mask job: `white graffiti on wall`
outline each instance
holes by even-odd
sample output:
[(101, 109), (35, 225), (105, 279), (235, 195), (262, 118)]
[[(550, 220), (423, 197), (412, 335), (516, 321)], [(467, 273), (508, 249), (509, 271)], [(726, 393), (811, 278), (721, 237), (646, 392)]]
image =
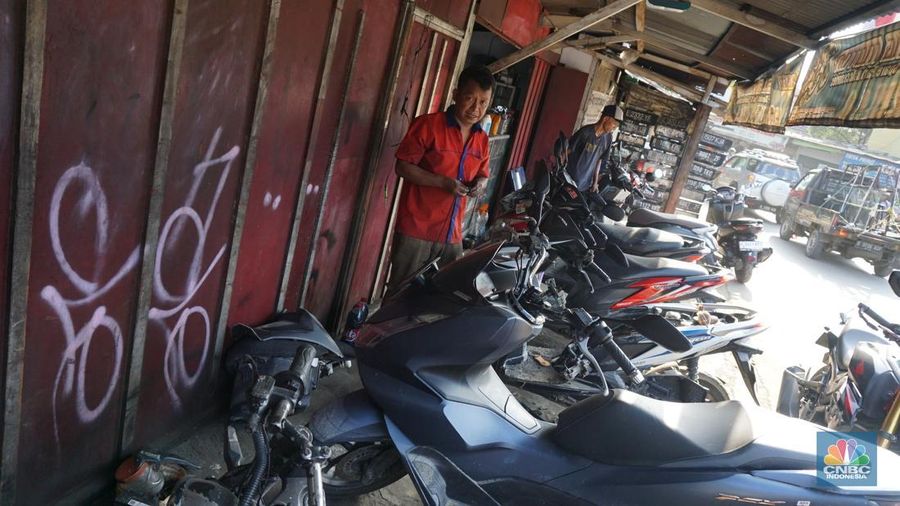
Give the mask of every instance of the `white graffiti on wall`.
[[(89, 321), (76, 330), (72, 315), (72, 309), (90, 304), (109, 292), (126, 275), (135, 268), (139, 260), (139, 249), (135, 248), (114, 275), (104, 282), (99, 280), (99, 273), (106, 262), (109, 245), (109, 214), (106, 196), (94, 171), (83, 163), (68, 169), (56, 184), (51, 200), (49, 219), (51, 246), (55, 258), (70, 285), (82, 294), (70, 300), (62, 296), (58, 287), (49, 284), (41, 290), (41, 297), (57, 313), (66, 343), (53, 385), (52, 404), (55, 441), (59, 444), (58, 418), (60, 385), (64, 398), (74, 396), (77, 418), (84, 423), (92, 422), (103, 412), (111, 400), (120, 376), (124, 351), (123, 335), (120, 324), (107, 313), (106, 305), (96, 307)], [(96, 254), (93, 274), (84, 276), (70, 264), (60, 233), (62, 202), (67, 192), (81, 190), (75, 212), (81, 221), (88, 219), (92, 210), (95, 216), (95, 246)], [(103, 395), (94, 403), (89, 403), (86, 393), (87, 362), (95, 335), (99, 329), (104, 329), (112, 337), (113, 347), (112, 367)], [(84, 246), (80, 245), (69, 245), (70, 251)]]
[[(234, 146), (220, 156), (214, 157), (222, 132), (220, 127), (215, 133), (203, 160), (194, 167), (192, 185), (185, 202), (168, 217), (160, 232), (153, 277), (154, 294), (164, 307), (152, 307), (148, 317), (162, 326), (166, 335), (163, 373), (169, 398), (175, 407), (180, 409), (183, 403), (178, 388), (191, 388), (198, 380), (204, 369), (209, 351), (212, 329), (210, 318), (206, 308), (201, 305), (193, 305), (192, 300), (225, 254), (227, 244), (222, 244), (208, 264), (204, 266), (204, 256), (209, 229), (215, 216), (215, 211), (234, 161), (240, 152), (240, 147)], [(175, 289), (166, 285), (162, 275), (166, 270), (166, 253), (174, 251), (177, 245), (182, 245), (189, 240), (194, 240), (190, 267), (180, 293), (175, 293)], [(185, 348), (185, 334), (188, 323), (192, 321), (201, 323), (202, 330), (198, 333), (192, 333), (192, 338), (202, 338), (202, 352), (192, 372), (188, 370)], [(210, 172), (213, 180), (218, 176), (215, 192), (204, 217), (193, 207), (199, 190)], [(194, 232), (193, 236), (184, 233), (185, 227)], [(174, 319), (172, 327), (167, 321)]]
[[(49, 223), (51, 246), (54, 256), (69, 285), (82, 294), (73, 298), (65, 298), (57, 285), (46, 285), (41, 291), (41, 297), (57, 315), (66, 343), (54, 381), (51, 399), (55, 442), (60, 445), (58, 414), (61, 402), (74, 396), (77, 419), (83, 423), (94, 422), (109, 405), (121, 377), (124, 354), (124, 339), (121, 324), (110, 315), (105, 305), (96, 306), (89, 320), (77, 329), (72, 314), (73, 309), (93, 304), (113, 289), (140, 262), (140, 247), (135, 247), (114, 275), (103, 281), (100, 274), (106, 264), (110, 241), (110, 217), (106, 195), (95, 172), (87, 165), (81, 163), (68, 169), (56, 184), (51, 200)], [(182, 401), (177, 388), (194, 386), (203, 371), (209, 350), (212, 328), (207, 310), (200, 305), (192, 305), (192, 300), (226, 252), (226, 245), (222, 244), (208, 265), (202, 266), (208, 233), (232, 163), (241, 151), (236, 145), (220, 156), (212, 158), (222, 133), (220, 127), (215, 133), (203, 161), (194, 167), (192, 185), (183, 205), (171, 213), (161, 230), (153, 274), (154, 294), (164, 307), (151, 307), (148, 317), (164, 329), (166, 342), (163, 373), (169, 397), (175, 407), (180, 409)], [(62, 202), (67, 193), (78, 191), (74, 215), (82, 222), (90, 218), (92, 211), (96, 220), (94, 269), (90, 275), (80, 272), (70, 263), (68, 253), (84, 245), (64, 244), (60, 231), (65, 225), (78, 226), (60, 221), (71, 214), (63, 213)], [(189, 240), (183, 232), (185, 227), (192, 228), (196, 235), (187, 277), (180, 293), (174, 293), (162, 280), (166, 267), (164, 253), (183, 241)], [(112, 367), (104, 387), (87, 367), (94, 338), (108, 333), (112, 340)], [(198, 335), (203, 341), (202, 354), (193, 372), (188, 371), (185, 349), (185, 331), (192, 318), (202, 323), (203, 330)], [(197, 195), (209, 172), (216, 178), (216, 167), (218, 179), (213, 197), (203, 219), (194, 207)], [(92, 388), (102, 388), (103, 394), (97, 401), (86, 393), (86, 377), (91, 374)], [(172, 327), (166, 322), (174, 318)]]

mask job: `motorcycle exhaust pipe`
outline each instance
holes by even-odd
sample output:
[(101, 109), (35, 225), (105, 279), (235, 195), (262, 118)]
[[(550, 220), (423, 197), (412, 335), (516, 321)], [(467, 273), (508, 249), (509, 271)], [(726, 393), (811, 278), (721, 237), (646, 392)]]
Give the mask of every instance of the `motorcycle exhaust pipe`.
[(883, 422), (877, 438), (877, 444), (883, 448), (890, 449), (892, 445), (896, 444), (898, 440), (898, 430), (900, 430), (900, 390), (895, 395), (892, 405)]
[(776, 410), (778, 413), (795, 418), (799, 416), (800, 392), (800, 384), (803, 380), (805, 375), (805, 370), (798, 366), (792, 366), (784, 369)]

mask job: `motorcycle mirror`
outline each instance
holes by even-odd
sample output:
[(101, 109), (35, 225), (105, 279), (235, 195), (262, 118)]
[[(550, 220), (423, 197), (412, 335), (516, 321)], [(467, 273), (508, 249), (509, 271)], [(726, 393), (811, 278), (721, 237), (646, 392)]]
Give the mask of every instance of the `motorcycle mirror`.
[(604, 206), (602, 210), (603, 215), (607, 217), (616, 222), (622, 221), (625, 217), (625, 211), (620, 207), (613, 204), (609, 204)]
[(644, 177), (647, 182), (654, 182), (656, 179), (656, 177), (654, 173), (652, 172), (647, 172)]
[(889, 277), (889, 284), (896, 296), (900, 296), (900, 270), (894, 270)]

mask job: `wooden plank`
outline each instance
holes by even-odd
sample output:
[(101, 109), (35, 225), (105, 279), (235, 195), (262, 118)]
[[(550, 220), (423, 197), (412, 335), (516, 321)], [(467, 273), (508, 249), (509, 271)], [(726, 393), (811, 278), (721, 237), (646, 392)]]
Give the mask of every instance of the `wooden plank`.
[[(646, 21), (646, 1), (642, 1), (636, 6), (635, 15), (635, 22), (636, 30), (643, 33), (645, 31)], [(645, 50), (645, 43), (643, 40), (639, 40), (637, 44), (637, 48), (639, 53), (643, 53)]]
[(428, 28), (461, 42), (465, 38), (466, 32), (460, 29), (448, 22), (438, 17), (419, 7), (415, 8), (415, 19)]
[(708, 79), (712, 76), (716, 77), (718, 82), (726, 86), (730, 84), (730, 80), (721, 76), (682, 64), (663, 57), (647, 53), (641, 53), (640, 58), (652, 62), (699, 77), (706, 79)]
[(616, 44), (626, 42), (630, 42), (638, 40), (637, 36), (625, 35), (616, 35), (612, 36), (608, 36), (592, 38), (592, 44), (582, 46), (586, 49), (592, 49), (605, 46), (609, 44)]
[(706, 86), (705, 92), (702, 101), (704, 104), (708, 104), (715, 86), (717, 80), (716, 76), (711, 76)]
[(554, 32), (547, 37), (496, 61), (488, 67), (492, 72), (496, 73), (557, 44), (569, 37), (579, 33), (639, 3), (642, 0), (617, 0), (579, 20), (564, 27)]
[(813, 50), (817, 47), (817, 42), (803, 34), (736, 8), (719, 0), (692, 0), (691, 6), (752, 29), (802, 48)]
[(598, 58), (603, 61), (618, 68), (626, 70), (640, 77), (653, 81), (670, 88), (687, 98), (697, 102), (702, 101), (702, 95), (696, 91), (689, 88), (685, 85), (677, 82), (669, 78), (658, 74), (642, 67), (633, 64), (627, 65), (620, 60), (599, 53)]
[(9, 286), (14, 287), (9, 298), (9, 324), (7, 338), (7, 357), (3, 429), (2, 471), (0, 471), (0, 504), (16, 504), (20, 438), (22, 423), (22, 407), (28, 291), (31, 261), (34, 202), (42, 91), (44, 71), (44, 52), (47, 16), (47, 0), (28, 1), (25, 8), (26, 17), (19, 144), (19, 156), (16, 177), (16, 191), (12, 245), (12, 266)]
[(675, 211), (679, 198), (684, 188), (690, 174), (690, 170), (693, 165), (693, 160), (699, 146), (700, 140), (705, 129), (711, 109), (707, 104), (700, 104), (696, 112), (690, 127), (689, 137), (686, 142), (678, 168), (676, 170), (669, 196), (663, 211), (671, 213)]

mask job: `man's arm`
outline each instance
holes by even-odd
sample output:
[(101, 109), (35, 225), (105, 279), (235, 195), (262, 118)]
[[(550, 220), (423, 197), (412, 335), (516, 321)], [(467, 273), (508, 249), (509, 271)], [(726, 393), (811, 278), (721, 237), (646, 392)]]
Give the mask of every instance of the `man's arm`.
[(601, 175), (606, 167), (610, 155), (612, 143), (612, 133), (608, 133), (604, 135), (608, 140), (609, 143), (599, 160), (595, 172), (591, 187), (591, 190), (595, 192), (600, 190), (598, 187)]
[(413, 184), (440, 188), (452, 193), (463, 196), (467, 194), (469, 189), (463, 184), (457, 180), (433, 173), (406, 161), (398, 160), (394, 170), (397, 174)]

